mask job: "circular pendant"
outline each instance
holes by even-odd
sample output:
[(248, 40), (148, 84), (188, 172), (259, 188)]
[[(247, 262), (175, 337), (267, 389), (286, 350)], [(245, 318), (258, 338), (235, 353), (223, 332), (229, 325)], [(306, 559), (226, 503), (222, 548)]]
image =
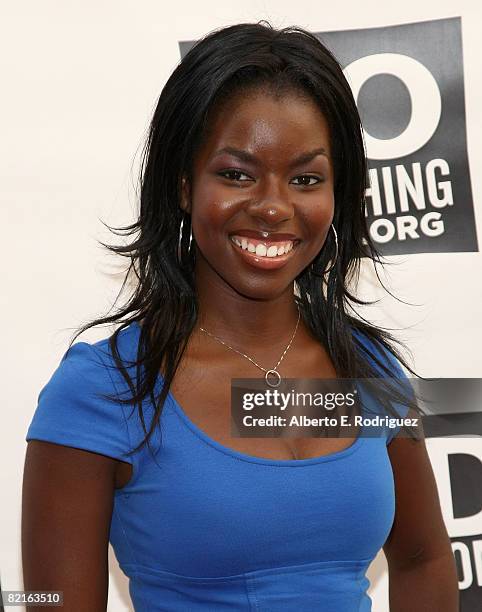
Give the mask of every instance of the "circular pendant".
[(275, 370), (271, 369), (266, 372), (265, 377), (266, 382), (269, 386), (273, 387), (277, 387), (280, 385), (281, 379), (281, 375)]

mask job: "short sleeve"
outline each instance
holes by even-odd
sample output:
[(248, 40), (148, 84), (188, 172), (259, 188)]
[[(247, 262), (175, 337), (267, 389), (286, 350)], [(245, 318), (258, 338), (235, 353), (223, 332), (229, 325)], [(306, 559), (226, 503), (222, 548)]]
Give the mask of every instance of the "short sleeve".
[[(389, 370), (392, 377), (399, 379), (405, 383), (404, 390), (410, 390), (410, 382), (399, 361), (391, 352), (378, 342), (376, 343), (369, 339), (363, 334), (357, 331), (356, 334), (366, 349), (376, 356)], [(392, 401), (392, 410), (387, 410), (383, 409), (383, 414), (394, 419), (403, 419), (408, 416), (409, 406)], [(386, 442), (387, 446), (396, 436), (402, 428), (402, 425), (393, 423), (392, 426), (386, 425), (385, 430)], [(365, 356), (376, 370), (380, 378), (388, 378), (389, 376), (367, 352)]]
[(37, 406), (26, 435), (26, 441), (41, 440), (99, 453), (133, 464), (132, 454), (126, 458), (125, 453), (129, 451), (129, 434), (122, 404), (102, 397), (102, 395), (115, 395), (115, 390), (110, 372), (93, 344), (79, 342), (72, 345), (64, 355), (60, 363), (48, 381), (39, 392)]

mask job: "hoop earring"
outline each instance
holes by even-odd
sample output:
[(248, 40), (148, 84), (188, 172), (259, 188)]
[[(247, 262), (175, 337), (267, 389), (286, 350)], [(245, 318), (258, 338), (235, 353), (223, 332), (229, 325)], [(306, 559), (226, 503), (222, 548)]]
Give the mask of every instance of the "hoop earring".
[[(182, 258), (182, 248), (183, 232), (184, 220), (186, 217), (186, 213), (184, 210), (183, 215), (181, 221), (179, 231), (177, 251), (177, 257), (179, 265), (181, 266), (183, 265)], [(190, 232), (188, 250), (187, 252), (189, 256), (191, 254), (192, 232), (192, 223), (190, 227)]]
[(335, 242), (335, 256), (332, 265), (327, 269), (321, 272), (314, 269), (313, 261), (310, 266), (309, 271), (316, 276), (322, 277), (326, 274), (330, 272), (335, 267), (338, 256), (338, 239), (336, 230), (332, 222), (331, 227), (332, 231), (333, 230)]

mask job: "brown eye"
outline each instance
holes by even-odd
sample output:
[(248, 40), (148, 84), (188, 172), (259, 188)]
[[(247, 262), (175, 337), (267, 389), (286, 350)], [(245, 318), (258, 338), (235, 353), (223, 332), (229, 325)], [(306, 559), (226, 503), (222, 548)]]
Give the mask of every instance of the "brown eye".
[(238, 182), (241, 181), (241, 182), (246, 180), (246, 179), (242, 179), (239, 177), (247, 177), (247, 181), (248, 180), (253, 180), (248, 175), (236, 169), (228, 169), (217, 173), (221, 176), (230, 180)]
[[(313, 186), (323, 181), (320, 177), (313, 175), (301, 175), (292, 180), (302, 179), (300, 180), (303, 181), (299, 183), (295, 183), (295, 184), (303, 186)], [(314, 181), (315, 182), (310, 182), (310, 181)]]

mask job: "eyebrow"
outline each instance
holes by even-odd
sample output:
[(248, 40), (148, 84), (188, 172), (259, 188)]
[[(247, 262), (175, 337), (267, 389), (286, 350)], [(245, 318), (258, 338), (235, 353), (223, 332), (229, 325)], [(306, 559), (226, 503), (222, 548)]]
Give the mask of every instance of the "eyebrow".
[[(216, 151), (212, 157), (216, 157), (224, 153), (227, 153), (247, 163), (260, 163), (257, 157), (247, 151), (228, 146)], [(295, 158), (289, 165), (290, 169), (309, 162), (319, 155), (322, 155), (329, 159), (326, 151), (323, 147), (319, 147), (310, 151), (303, 153)]]

